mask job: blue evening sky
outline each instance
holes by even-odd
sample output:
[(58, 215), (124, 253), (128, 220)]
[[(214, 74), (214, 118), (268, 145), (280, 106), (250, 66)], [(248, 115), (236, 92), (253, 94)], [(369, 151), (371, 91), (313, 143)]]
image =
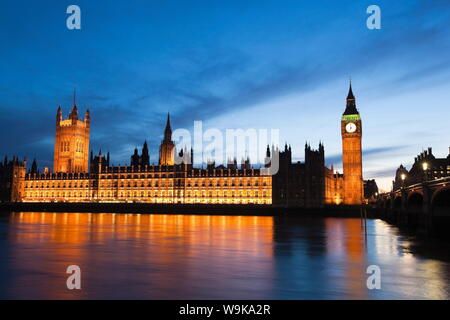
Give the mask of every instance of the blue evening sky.
[[(81, 114), (89, 107), (92, 115), (91, 145), (93, 150), (109, 150), (115, 164), (128, 162), (134, 147), (141, 147), (145, 139), (149, 140), (152, 162), (156, 160), (167, 111), (171, 111), (172, 127), (192, 129), (193, 120), (203, 120), (205, 128), (280, 128), (280, 144), (291, 143), (295, 160), (303, 160), (305, 140), (316, 148), (320, 140), (324, 142), (328, 164), (341, 168), (340, 117), (344, 109), (349, 77), (351, 77), (358, 107), (363, 118), (364, 178), (377, 178), (381, 187), (388, 189), (396, 168), (402, 163), (408, 166), (422, 149), (431, 146), (436, 156), (447, 156), (450, 143), (450, 31), (450, 2), (446, 0), (367, 1), (363, 0), (268, 1), (262, 0), (155, 1), (53, 0), (31, 1), (2, 1), (0, 9), (0, 153), (37, 159), (40, 167), (52, 167), (55, 115), (58, 104), (62, 105), (65, 116), (70, 112), (73, 88), (77, 90), (77, 100)], [(66, 28), (66, 8), (72, 4), (80, 5), (82, 15), (82, 30), (71, 31)], [(366, 8), (372, 4), (380, 5), (382, 12), (382, 30), (368, 30)]]

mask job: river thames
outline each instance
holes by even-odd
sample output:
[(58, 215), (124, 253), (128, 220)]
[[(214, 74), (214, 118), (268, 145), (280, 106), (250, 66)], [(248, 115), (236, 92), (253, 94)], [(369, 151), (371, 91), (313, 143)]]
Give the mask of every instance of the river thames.
[[(408, 236), (382, 220), (367, 220), (366, 229), (359, 218), (309, 218), (279, 217), (158, 215), (66, 213), (24, 213), (0, 213), (0, 299), (450, 299), (450, 244), (442, 241), (418, 239)], [(81, 270), (81, 290), (68, 290), (66, 286), (67, 275), (66, 270), (69, 265), (78, 265)], [(368, 290), (366, 282), (368, 277), (367, 267), (371, 265), (379, 266), (381, 273), (381, 289)]]

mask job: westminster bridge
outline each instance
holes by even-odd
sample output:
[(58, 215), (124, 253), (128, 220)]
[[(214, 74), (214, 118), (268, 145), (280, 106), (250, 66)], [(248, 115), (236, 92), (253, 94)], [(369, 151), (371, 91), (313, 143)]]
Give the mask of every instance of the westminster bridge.
[(398, 188), (390, 192), (378, 195), (377, 199), (373, 204), (380, 215), (389, 221), (400, 226), (405, 226), (420, 233), (443, 235), (450, 235), (450, 176), (442, 178), (424, 181), (414, 184)]

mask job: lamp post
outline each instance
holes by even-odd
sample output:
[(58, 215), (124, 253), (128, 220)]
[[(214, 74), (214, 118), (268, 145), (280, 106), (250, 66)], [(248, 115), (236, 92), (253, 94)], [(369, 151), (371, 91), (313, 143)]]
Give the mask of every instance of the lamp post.
[(424, 173), (424, 181), (428, 180), (427, 179), (428, 162), (427, 164), (427, 162), (423, 162), (422, 165), (422, 166)]
[(402, 173), (400, 177), (401, 177), (402, 183), (402, 188), (404, 188), (404, 183), (406, 178), (406, 174), (404, 173)]

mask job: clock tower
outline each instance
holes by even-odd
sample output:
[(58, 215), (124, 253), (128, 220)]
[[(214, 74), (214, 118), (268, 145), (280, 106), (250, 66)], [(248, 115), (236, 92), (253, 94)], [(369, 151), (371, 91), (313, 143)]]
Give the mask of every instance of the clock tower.
[(344, 204), (353, 205), (358, 205), (363, 203), (364, 199), (362, 168), (362, 122), (358, 111), (356, 107), (355, 98), (352, 89), (351, 82), (347, 99), (347, 103), (346, 108), (341, 120), (341, 132), (342, 138), (343, 160), (344, 186), (344, 195), (343, 200)]

